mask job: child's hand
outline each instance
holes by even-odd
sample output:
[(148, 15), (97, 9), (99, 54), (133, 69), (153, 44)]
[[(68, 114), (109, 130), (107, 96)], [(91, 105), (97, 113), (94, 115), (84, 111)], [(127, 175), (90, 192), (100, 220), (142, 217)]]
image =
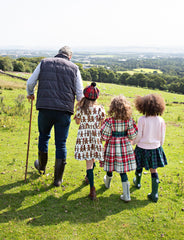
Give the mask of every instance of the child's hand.
[(74, 119), (76, 123), (76, 124), (80, 124), (81, 119), (80, 119), (75, 116), (74, 115)]
[(99, 163), (100, 167), (104, 167), (104, 161), (100, 161), (99, 159)]

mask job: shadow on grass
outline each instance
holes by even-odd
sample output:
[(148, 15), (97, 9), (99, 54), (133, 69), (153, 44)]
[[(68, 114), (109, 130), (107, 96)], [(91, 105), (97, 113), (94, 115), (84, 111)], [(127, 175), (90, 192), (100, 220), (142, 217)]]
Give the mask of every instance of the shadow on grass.
[[(20, 187), (23, 189), (25, 185), (28, 185), (26, 184), (33, 181), (31, 180), (35, 180), (40, 177), (39, 176), (38, 174), (33, 174), (26, 180), (28, 181), (23, 180), (5, 185), (0, 186), (0, 211), (1, 211), (8, 208), (14, 211), (19, 208), (21, 207), (22, 203), (25, 199), (27, 197), (36, 195), (41, 193), (42, 192), (47, 191), (53, 187), (51, 186), (45, 188), (41, 188), (39, 191), (35, 190), (19, 190), (18, 188)], [(6, 191), (12, 190), (13, 188), (14, 192), (16, 188), (18, 189), (17, 192), (15, 193), (6, 193)], [(0, 214), (0, 218), (1, 220), (1, 216)]]
[[(4, 189), (4, 192), (11, 189), (25, 184), (24, 180), (18, 182), (0, 187), (1, 197), (0, 206), (0, 210), (4, 210), (2, 214), (0, 214), (0, 223), (3, 223), (11, 221), (18, 221), (25, 220), (29, 224), (35, 226), (52, 225), (56, 225), (66, 221), (71, 223), (94, 223), (99, 222), (105, 219), (106, 217), (117, 214), (125, 210), (129, 210), (138, 208), (142, 208), (151, 203), (147, 200), (136, 200), (135, 197), (132, 197), (132, 201), (128, 203), (124, 203), (120, 198), (120, 194), (112, 194), (109, 196), (102, 196), (106, 189), (103, 184), (97, 191), (97, 200), (91, 201), (88, 196), (80, 197), (80, 191), (87, 185), (83, 184), (69, 192), (63, 194), (63, 196), (61, 197), (54, 196), (53, 192), (49, 192), (46, 198), (39, 202), (34, 205), (34, 201), (31, 206), (23, 209), (22, 204), (24, 200), (28, 197), (32, 197), (35, 195), (41, 194), (53, 188), (53, 185), (42, 187), (39, 191), (33, 190), (24, 190), (14, 193), (2, 193), (1, 189)], [(39, 175), (32, 175), (28, 180), (28, 181), (36, 179)]]

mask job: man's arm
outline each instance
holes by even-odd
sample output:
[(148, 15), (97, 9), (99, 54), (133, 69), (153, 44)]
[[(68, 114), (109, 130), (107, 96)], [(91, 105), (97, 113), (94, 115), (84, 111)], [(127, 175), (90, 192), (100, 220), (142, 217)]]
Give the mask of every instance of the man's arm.
[(41, 63), (40, 62), (36, 68), (33, 73), (27, 81), (27, 90), (26, 88), (27, 92), (27, 98), (30, 99), (34, 100), (34, 89), (37, 83), (38, 78), (39, 76)]
[(83, 84), (80, 72), (79, 68), (77, 71), (76, 87), (76, 97), (77, 101), (80, 101), (83, 96)]

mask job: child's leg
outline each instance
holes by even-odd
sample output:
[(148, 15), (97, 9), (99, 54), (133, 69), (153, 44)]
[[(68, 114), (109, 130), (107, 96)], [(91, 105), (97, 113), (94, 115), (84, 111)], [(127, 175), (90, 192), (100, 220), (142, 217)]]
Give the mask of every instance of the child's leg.
[(94, 158), (93, 161), (93, 171), (96, 166), (95, 161), (95, 160)]
[(94, 184), (94, 178), (93, 169), (93, 165), (94, 161), (92, 160), (88, 161), (87, 159), (86, 161), (86, 167), (87, 177), (89, 181), (90, 187), (90, 191), (89, 198), (90, 196), (91, 200), (94, 200), (96, 198), (96, 194)]
[(125, 182), (128, 181), (128, 177), (126, 173), (121, 173), (120, 172), (121, 182)]
[[(85, 179), (86, 180), (84, 180), (87, 185), (89, 184), (89, 180), (87, 176), (87, 175), (86, 173)], [(94, 158), (93, 161), (93, 171), (96, 166), (95, 161), (95, 160)]]
[(112, 172), (106, 172), (108, 173), (104, 176), (104, 180), (105, 186), (106, 188), (110, 188), (110, 184), (112, 177), (113, 173), (112, 175)]
[(157, 169), (152, 169), (151, 167), (150, 172), (151, 172), (152, 186), (152, 191), (149, 195), (148, 193), (148, 198), (155, 202), (159, 201), (158, 200), (158, 190), (159, 180), (158, 176)]
[(140, 169), (136, 169), (135, 173), (136, 177), (134, 177), (133, 182), (135, 186), (139, 189), (141, 188), (141, 182), (142, 170), (143, 170), (141, 167)]
[(93, 160), (86, 160), (86, 169), (87, 175), (90, 185), (90, 187), (93, 187), (94, 186), (94, 182), (93, 169)]
[(131, 201), (130, 194), (130, 183), (128, 181), (128, 177), (126, 173), (120, 173), (121, 180), (123, 189), (123, 195), (120, 196), (120, 199), (126, 202), (127, 202)]

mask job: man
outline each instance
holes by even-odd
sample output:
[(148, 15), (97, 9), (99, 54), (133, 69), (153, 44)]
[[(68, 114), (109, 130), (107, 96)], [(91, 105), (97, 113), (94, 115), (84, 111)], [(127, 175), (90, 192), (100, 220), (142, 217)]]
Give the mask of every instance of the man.
[(83, 96), (83, 86), (80, 72), (78, 66), (71, 62), (72, 52), (69, 46), (65, 46), (61, 48), (56, 56), (52, 58), (46, 58), (41, 61), (27, 82), (27, 96), (28, 100), (34, 100), (34, 89), (38, 80), (38, 87), (36, 108), (39, 112), (38, 117), (39, 141), (38, 146), (38, 160), (36, 160), (34, 164), (36, 169), (41, 173), (45, 174), (45, 171), (48, 158), (48, 146), (51, 130), (54, 125), (55, 133), (55, 144), (56, 148), (55, 159), (54, 186), (61, 186), (62, 178), (66, 162), (67, 151), (66, 146), (66, 142), (68, 135), (71, 119), (74, 109), (75, 95), (78, 102)]

